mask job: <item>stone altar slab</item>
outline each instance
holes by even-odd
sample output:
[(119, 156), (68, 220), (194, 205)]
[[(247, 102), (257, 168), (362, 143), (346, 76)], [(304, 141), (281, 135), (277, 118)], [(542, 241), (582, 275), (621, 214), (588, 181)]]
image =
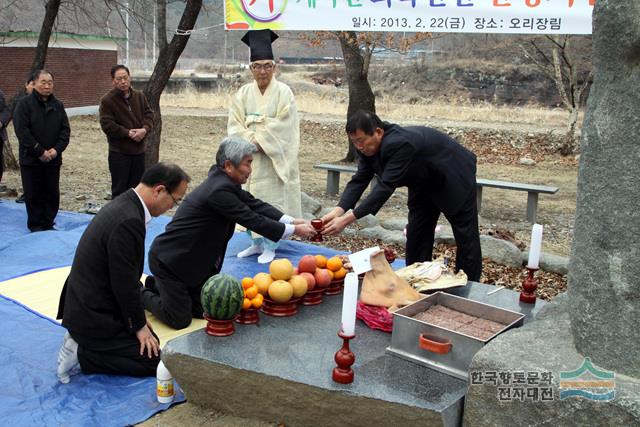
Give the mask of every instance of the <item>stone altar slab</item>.
[[(331, 371), (335, 366), (334, 355), (343, 343), (337, 335), (341, 316), (342, 295), (325, 297), (322, 305), (300, 307), (299, 313), (293, 317), (281, 318), (261, 315), (260, 325), (237, 325), (235, 334), (225, 338), (210, 337), (202, 330), (171, 340), (165, 347), (162, 358), (184, 391), (189, 401), (200, 406), (238, 415), (245, 413), (248, 396), (252, 396), (251, 414), (269, 422), (284, 422), (288, 426), (323, 426), (332, 425), (369, 426), (373, 425), (458, 426), (461, 422), (463, 402), (467, 387), (466, 382), (385, 353), (391, 341), (391, 334), (371, 329), (359, 320), (356, 325), (356, 338), (349, 344), (357, 359), (354, 365), (355, 380), (352, 384), (344, 385), (332, 382)], [(539, 305), (520, 307), (517, 302), (518, 293), (505, 289), (487, 297), (486, 292), (496, 287), (471, 282), (467, 287), (452, 289), (452, 293), (525, 313), (530, 317), (539, 309)]]

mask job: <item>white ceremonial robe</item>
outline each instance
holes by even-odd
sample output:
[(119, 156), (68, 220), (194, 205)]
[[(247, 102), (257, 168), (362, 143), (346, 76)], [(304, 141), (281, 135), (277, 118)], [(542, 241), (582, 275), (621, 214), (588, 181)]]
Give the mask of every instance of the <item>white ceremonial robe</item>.
[(271, 204), (287, 214), (296, 218), (301, 217), (301, 193), (298, 160), (300, 138), (299, 121), (293, 93), (287, 85), (278, 81), (274, 77), (262, 95), (255, 81), (241, 87), (234, 96), (229, 110), (228, 129), (228, 136), (240, 136), (251, 142), (258, 143), (264, 152), (255, 153), (253, 157), (252, 172), (244, 188), (255, 197)]

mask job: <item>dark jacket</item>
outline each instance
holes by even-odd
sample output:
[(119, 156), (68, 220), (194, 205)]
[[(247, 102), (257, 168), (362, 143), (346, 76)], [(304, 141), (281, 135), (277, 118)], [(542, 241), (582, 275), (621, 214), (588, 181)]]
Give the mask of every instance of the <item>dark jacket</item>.
[(449, 136), (432, 128), (420, 126), (402, 127), (384, 122), (384, 134), (378, 153), (369, 157), (358, 152), (359, 157), (358, 170), (346, 187), (338, 206), (346, 210), (353, 208), (373, 177), (377, 174), (379, 181), (372, 191), (353, 211), (357, 219), (371, 213), (375, 215), (397, 188), (405, 186), (412, 190), (418, 190), (429, 198), (443, 214), (456, 214), (475, 186), (476, 178), (476, 156)]
[(101, 98), (99, 112), (101, 128), (106, 135), (109, 145), (109, 150), (130, 155), (135, 155), (145, 153), (145, 138), (139, 143), (128, 137), (128, 133), (130, 129), (145, 128), (148, 133), (153, 127), (153, 112), (144, 94), (140, 91), (130, 88), (130, 97), (126, 99), (122, 91), (114, 88)]
[(28, 166), (40, 165), (45, 164), (38, 159), (48, 149), (55, 148), (58, 154), (49, 164), (53, 165), (62, 163), (62, 153), (69, 143), (70, 129), (68, 118), (63, 105), (54, 95), (50, 95), (47, 101), (43, 101), (35, 90), (16, 105), (15, 114), (13, 118), (15, 132), (19, 142), (19, 160), (21, 165)]
[(190, 288), (201, 286), (207, 279), (221, 270), (228, 243), (232, 236), (237, 223), (274, 241), (278, 241), (286, 230), (284, 225), (278, 221), (284, 214), (274, 207), (255, 198), (228, 177), (226, 173), (219, 168), (215, 168), (204, 182), (194, 189), (179, 207), (171, 222), (167, 226), (165, 232), (156, 237), (149, 252), (149, 265), (162, 264), (168, 273), (180, 280)]
[(140, 278), (143, 271), (145, 248), (144, 244), (146, 231), (144, 219), (144, 209), (140, 200), (134, 190), (130, 189), (103, 207), (87, 227), (78, 244), (70, 273), (62, 291), (57, 319), (62, 318), (62, 323), (70, 332), (98, 338), (109, 338), (125, 332), (134, 334), (145, 325), (146, 321), (143, 307), (140, 298)]
[(11, 112), (9, 107), (6, 102), (4, 94), (0, 89), (0, 123), (3, 125), (0, 129), (0, 142), (8, 140), (8, 136), (6, 128), (9, 123), (11, 119)]

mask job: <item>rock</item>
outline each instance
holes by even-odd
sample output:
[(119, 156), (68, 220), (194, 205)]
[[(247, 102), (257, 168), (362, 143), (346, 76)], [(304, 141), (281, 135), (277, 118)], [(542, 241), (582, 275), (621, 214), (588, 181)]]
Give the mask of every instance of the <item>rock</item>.
[[(637, 136), (640, 132), (640, 120), (629, 120), (629, 111), (640, 111), (640, 74), (629, 70), (629, 58), (636, 57), (640, 38), (640, 9), (636, 0), (599, 0), (593, 15), (593, 47), (592, 54), (594, 77), (590, 91), (583, 125), (575, 223), (568, 291), (571, 302), (569, 309), (576, 349), (592, 359), (594, 364), (621, 374), (640, 378), (640, 315), (639, 256), (640, 252), (638, 200), (640, 200), (640, 187), (637, 183), (640, 172), (640, 146), (637, 142)], [(613, 418), (607, 424), (630, 425), (634, 423), (619, 423)], [(601, 413), (608, 414), (608, 409), (602, 409)]]
[(75, 200), (80, 201), (86, 200), (86, 195), (79, 195), (75, 197)]
[[(543, 252), (541, 252), (540, 256), (539, 265), (540, 269), (548, 272), (552, 272), (565, 275), (568, 274), (569, 266), (569, 258)], [(528, 251), (522, 251), (522, 261), (525, 266), (527, 264), (529, 255)]]
[(304, 192), (301, 193), (302, 211), (305, 212), (309, 212), (314, 215), (318, 213), (322, 207), (321, 203), (317, 201), (308, 195)]
[(386, 219), (381, 221), (381, 225), (386, 229), (390, 230), (403, 231), (407, 224), (407, 218), (392, 218), (390, 219)]
[(493, 261), (500, 264), (512, 267), (517, 267), (522, 266), (522, 255), (520, 250), (512, 243), (505, 240), (493, 238), (493, 237), (485, 235), (480, 235), (481, 248), (483, 257), (488, 257)]
[(306, 220), (316, 219), (315, 218), (317, 217), (311, 213), (307, 212), (303, 212), (302, 214), (302, 218)]
[(381, 239), (388, 231), (382, 227), (377, 225), (375, 226), (369, 227), (361, 229), (358, 233), (359, 236), (364, 238), (371, 239)]
[[(553, 419), (553, 424), (560, 426), (595, 425), (611, 425), (628, 426), (640, 424), (640, 379), (615, 375), (615, 399), (608, 401), (599, 401), (581, 397), (561, 398), (561, 391), (569, 392), (569, 388), (559, 389), (561, 372), (567, 374), (582, 367), (586, 359), (573, 346), (572, 327), (568, 312), (571, 301), (566, 295), (561, 295), (545, 306), (538, 315), (536, 320), (502, 334), (488, 343), (474, 357), (470, 368), (471, 382), (465, 400), (463, 422), (464, 427), (490, 427), (504, 425), (530, 425)], [(525, 378), (536, 378), (529, 373), (539, 376), (532, 385), (522, 385), (506, 384), (500, 380), (500, 375), (512, 375), (516, 372), (524, 372)], [(525, 391), (524, 399), (505, 399), (505, 395), (517, 389)], [(552, 376), (550, 385), (537, 381), (549, 372)], [(486, 375), (489, 371), (497, 374), (497, 385), (489, 381)], [(542, 401), (541, 394), (542, 389), (547, 394), (551, 399)], [(479, 374), (483, 374), (485, 379), (480, 379)], [(589, 373), (585, 379), (591, 379)]]
[(78, 209), (78, 212), (83, 213), (93, 214), (97, 214), (101, 208), (102, 206), (98, 203), (91, 201), (87, 202), (86, 202), (82, 208)]
[(380, 223), (377, 217), (373, 215), (370, 214), (355, 221), (360, 226), (364, 228), (368, 228), (372, 227), (379, 226)]
[(103, 199), (106, 200), (112, 200), (112, 195), (111, 191), (106, 191), (105, 190)]
[(316, 213), (318, 219), (325, 215), (332, 211), (333, 208), (331, 207), (322, 207), (319, 212)]
[(526, 157), (519, 159), (519, 164), (527, 166), (533, 166), (537, 163), (533, 159)]
[(358, 234), (360, 237), (370, 239), (379, 239), (384, 244), (391, 244), (406, 245), (406, 239), (401, 231), (395, 231), (387, 230), (379, 225), (377, 226), (365, 228), (359, 231)]
[(438, 225), (435, 232), (434, 241), (437, 244), (452, 245), (456, 244), (454, 236), (450, 225)]

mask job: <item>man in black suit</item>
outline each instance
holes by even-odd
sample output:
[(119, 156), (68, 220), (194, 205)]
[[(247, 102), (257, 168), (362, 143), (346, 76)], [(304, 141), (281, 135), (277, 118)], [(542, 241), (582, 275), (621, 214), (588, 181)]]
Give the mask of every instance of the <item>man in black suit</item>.
[(14, 118), (14, 129), (19, 142), (19, 159), (28, 220), (27, 225), (32, 232), (49, 230), (53, 229), (54, 223), (59, 207), (60, 192), (59, 187), (60, 171), (62, 163), (62, 153), (69, 144), (70, 130), (68, 118), (63, 105), (53, 94), (54, 82), (53, 74), (45, 70), (39, 70), (34, 73), (35, 80), (33, 92), (17, 104)]
[(167, 226), (165, 232), (156, 237), (149, 252), (149, 266), (153, 276), (147, 279), (142, 295), (144, 307), (165, 323), (176, 329), (182, 329), (190, 324), (193, 317), (202, 318), (203, 312), (200, 300), (201, 289), (207, 279), (221, 271), (228, 242), (232, 237), (237, 223), (273, 241), (287, 238), (293, 234), (304, 237), (310, 237), (315, 234), (314, 229), (304, 220), (291, 218), (269, 204), (254, 198), (249, 192), (242, 190), (241, 185), (247, 182), (251, 171), (252, 156), (257, 150), (255, 145), (239, 137), (228, 137), (223, 140), (216, 155), (216, 165), (212, 167), (206, 180), (191, 192), (178, 209), (172, 220)]
[[(407, 265), (417, 262), (431, 261), (435, 227), (442, 212), (452, 227), (457, 246), (456, 270), (464, 270), (469, 280), (476, 281), (480, 279), (482, 264), (476, 198), (476, 156), (449, 136), (434, 129), (421, 126), (402, 127), (382, 121), (374, 113), (359, 111), (347, 120), (346, 132), (358, 151), (359, 160), (358, 170), (346, 187), (337, 207), (322, 218), (325, 222), (324, 233), (330, 236), (339, 233), (349, 224), (368, 214), (376, 214), (397, 187), (408, 186), (408, 216), (406, 254)], [(379, 176), (378, 183), (368, 196), (352, 212), (344, 213), (355, 206), (374, 175)]]
[(144, 266), (146, 225), (153, 216), (158, 216), (175, 206), (185, 193), (189, 179), (186, 173), (176, 165), (159, 163), (149, 168), (135, 188), (126, 191), (102, 208), (86, 229), (78, 244), (71, 270), (63, 289), (57, 317), (68, 330), (58, 357), (58, 378), (64, 383), (81, 368), (84, 374), (100, 373), (139, 376), (153, 376), (159, 361), (159, 341), (147, 322), (140, 296), (140, 279)]

